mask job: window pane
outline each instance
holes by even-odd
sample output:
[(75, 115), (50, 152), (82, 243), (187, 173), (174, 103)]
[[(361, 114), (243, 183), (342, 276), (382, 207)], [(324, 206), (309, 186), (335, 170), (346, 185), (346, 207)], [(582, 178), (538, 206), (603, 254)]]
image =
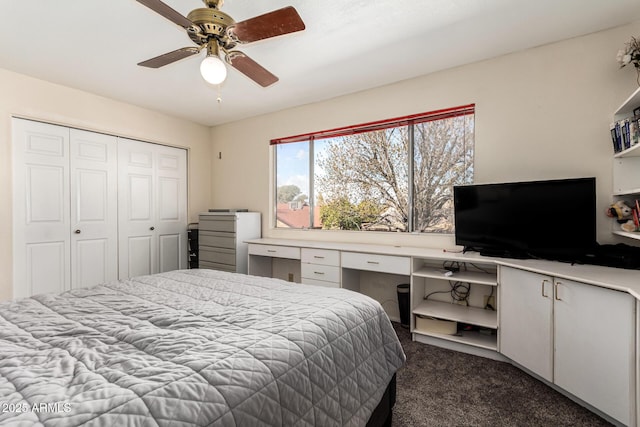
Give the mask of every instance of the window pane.
[(414, 230), (422, 232), (453, 233), (453, 185), (473, 183), (474, 131), (474, 115), (466, 115), (458, 117), (427, 122), (415, 125), (414, 136)]
[(277, 205), (276, 214), (276, 227), (289, 228), (310, 228), (309, 183), (309, 151), (310, 145), (308, 141), (302, 142), (276, 145), (276, 201)]
[(408, 130), (406, 126), (314, 141), (316, 154), (314, 160), (314, 182), (317, 210), (318, 208), (323, 229), (337, 229), (379, 231), (406, 231), (408, 223)]

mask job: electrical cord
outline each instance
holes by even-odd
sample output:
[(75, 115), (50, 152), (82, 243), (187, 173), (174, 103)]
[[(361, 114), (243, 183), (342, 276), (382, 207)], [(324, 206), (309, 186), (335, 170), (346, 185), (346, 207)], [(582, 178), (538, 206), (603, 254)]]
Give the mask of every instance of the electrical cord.
[[(459, 303), (464, 302), (468, 307), (471, 290), (471, 284), (467, 282), (457, 281), (449, 281), (450, 289), (442, 291), (435, 291), (431, 292), (424, 297), (425, 300), (429, 299), (432, 295), (439, 294), (450, 294), (453, 303)], [(473, 263), (469, 263), (457, 261), (448, 260), (442, 262), (442, 269), (454, 272), (465, 271), (469, 271), (469, 265), (475, 270), (488, 274), (493, 273), (487, 269)], [(496, 309), (490, 301), (494, 295), (494, 287), (491, 285), (491, 291), (483, 308), (495, 311)]]
[(488, 274), (492, 274), (491, 273), (490, 271), (479, 266), (473, 263), (469, 263), (471, 266), (480, 271)]
[(470, 294), (471, 288), (469, 283), (457, 281), (448, 281), (450, 288), (449, 290), (439, 291), (434, 291), (428, 294), (424, 298), (426, 301), (429, 297), (435, 294), (442, 294), (440, 293), (450, 294), (451, 298), (453, 302), (464, 302), (467, 306), (469, 305), (468, 301)]
[(494, 293), (494, 288), (495, 287), (491, 286), (491, 291), (487, 299), (487, 301), (484, 307), (484, 309), (488, 309), (494, 311), (495, 311), (495, 307), (489, 302)]
[(444, 261), (443, 264), (443, 269), (448, 270), (454, 272), (460, 271), (464, 266), (466, 270), (466, 268), (465, 263), (461, 263), (457, 261)]
[[(489, 302), (494, 293), (494, 288), (495, 287), (491, 286), (491, 291), (489, 295), (485, 304), (484, 309), (492, 310), (494, 311), (497, 309)], [(487, 274), (491, 274), (492, 273), (488, 270), (477, 265), (473, 263), (469, 263), (471, 266), (480, 271)]]

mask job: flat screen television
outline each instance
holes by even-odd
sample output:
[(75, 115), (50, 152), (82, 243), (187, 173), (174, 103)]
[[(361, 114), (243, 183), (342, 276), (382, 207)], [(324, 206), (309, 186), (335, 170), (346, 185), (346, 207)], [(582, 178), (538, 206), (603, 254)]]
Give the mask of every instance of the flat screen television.
[(465, 251), (472, 250), (485, 255), (515, 258), (540, 258), (567, 261), (579, 261), (585, 254), (596, 247), (596, 206), (595, 177), (566, 179), (454, 186), (455, 238), (456, 244), (463, 246)]

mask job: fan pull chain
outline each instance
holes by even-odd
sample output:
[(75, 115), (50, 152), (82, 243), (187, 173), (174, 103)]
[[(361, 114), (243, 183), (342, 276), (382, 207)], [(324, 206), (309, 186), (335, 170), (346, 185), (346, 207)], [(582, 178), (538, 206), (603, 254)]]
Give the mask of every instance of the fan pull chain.
[(222, 100), (221, 93), (221, 89), (220, 85), (217, 85), (217, 96), (216, 100), (219, 106), (220, 104), (221, 106)]

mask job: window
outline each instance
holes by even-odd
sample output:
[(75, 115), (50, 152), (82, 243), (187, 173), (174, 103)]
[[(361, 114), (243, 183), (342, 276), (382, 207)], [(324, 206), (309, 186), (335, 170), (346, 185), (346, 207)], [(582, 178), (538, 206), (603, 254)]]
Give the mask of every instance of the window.
[(276, 227), (330, 229), (373, 231), (410, 231), (436, 233), (453, 233), (453, 185), (473, 183), (474, 133), (474, 104), (450, 109), (298, 136), (271, 140), (275, 147), (276, 177)]

